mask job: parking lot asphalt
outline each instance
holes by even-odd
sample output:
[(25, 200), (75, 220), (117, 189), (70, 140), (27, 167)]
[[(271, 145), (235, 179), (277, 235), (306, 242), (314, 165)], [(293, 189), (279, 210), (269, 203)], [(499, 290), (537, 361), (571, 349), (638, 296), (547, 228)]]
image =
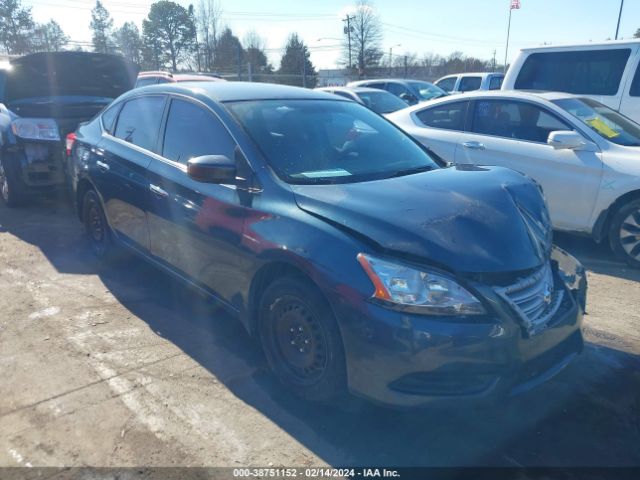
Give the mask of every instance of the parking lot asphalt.
[(561, 374), (536, 390), (488, 408), (453, 408), (445, 410), (394, 411), (349, 398), (338, 405), (320, 406), (300, 400), (282, 389), (269, 374), (259, 348), (238, 322), (204, 299), (138, 259), (126, 254), (109, 264), (100, 264), (90, 253), (72, 209), (65, 201), (45, 201), (12, 211), (0, 205), (0, 372), (3, 378), (0, 399), (0, 466), (272, 466), (367, 465), (412, 466), (640, 466), (640, 273), (617, 261), (607, 249), (586, 239), (557, 234), (557, 242), (584, 262), (589, 271), (590, 288), (585, 326), (585, 352)]

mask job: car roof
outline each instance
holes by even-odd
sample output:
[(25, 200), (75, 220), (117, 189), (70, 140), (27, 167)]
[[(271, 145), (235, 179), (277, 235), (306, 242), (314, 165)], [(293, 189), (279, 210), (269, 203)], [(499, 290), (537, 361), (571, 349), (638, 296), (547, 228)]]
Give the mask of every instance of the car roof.
[(527, 100), (541, 100), (551, 101), (570, 98), (581, 98), (581, 96), (560, 92), (535, 91), (519, 90), (499, 90), (487, 91), (478, 90), (439, 98), (429, 101), (428, 104), (418, 104), (405, 109), (409, 112), (420, 110), (426, 107), (431, 107), (439, 104), (458, 101), (466, 99), (483, 98), (505, 98)]
[(297, 87), (265, 83), (243, 82), (198, 82), (169, 83), (142, 87), (131, 91), (137, 93), (151, 92), (160, 93), (177, 93), (198, 96), (205, 96), (215, 101), (221, 102), (280, 99), (299, 99), (345, 101), (350, 101), (326, 92)]
[(357, 93), (374, 93), (378, 94), (381, 93), (383, 94), (388, 92), (378, 89), (367, 87), (361, 87), (355, 86), (351, 87), (345, 86), (337, 86), (333, 87), (329, 86), (330, 87), (320, 87), (315, 90), (326, 91), (330, 90), (335, 91), (341, 91)]
[(193, 74), (174, 74), (173, 79), (179, 82), (198, 81), (226, 81), (220, 78), (209, 75)]
[(613, 40), (598, 42), (593, 42), (577, 44), (567, 44), (547, 45), (543, 46), (522, 48), (521, 51), (528, 52), (542, 50), (552, 50), (556, 49), (560, 50), (571, 49), (582, 49), (589, 50), (600, 47), (618, 47), (636, 45), (640, 43), (640, 39), (630, 39), (628, 40)]
[(382, 78), (378, 79), (373, 79), (361, 80), (347, 83), (347, 87), (354, 87), (367, 84), (368, 83), (391, 82), (397, 82), (401, 83), (416, 82), (431, 83), (424, 80), (416, 79), (387, 78)]
[(450, 78), (464, 76), (479, 76), (483, 77), (494, 76), (504, 76), (505, 74), (501, 72), (466, 72), (462, 73), (459, 73), (446, 75), (435, 81), (438, 81), (446, 78)]

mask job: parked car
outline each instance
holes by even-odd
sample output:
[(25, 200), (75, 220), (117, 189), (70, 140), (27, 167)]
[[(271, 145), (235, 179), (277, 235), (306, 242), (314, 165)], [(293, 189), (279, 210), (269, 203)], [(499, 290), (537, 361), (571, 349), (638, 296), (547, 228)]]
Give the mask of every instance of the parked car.
[(450, 75), (440, 78), (434, 84), (448, 93), (461, 93), (478, 90), (500, 90), (504, 77), (503, 73), (469, 73)]
[(403, 100), (410, 105), (414, 105), (420, 102), (428, 101), (448, 95), (444, 90), (430, 83), (418, 80), (394, 79), (377, 79), (373, 80), (364, 80), (347, 83), (347, 87), (365, 87), (385, 90), (395, 95)]
[(541, 383), (564, 367), (582, 348), (581, 322), (586, 296), (585, 272), (575, 259), (553, 246), (546, 208), (539, 187), (516, 171), (500, 168), (442, 168), (420, 145), (380, 116), (352, 101), (318, 91), (276, 85), (232, 82), (149, 86), (123, 95), (105, 112), (78, 130), (72, 155), (78, 165), (76, 183), (78, 210), (96, 254), (107, 255), (114, 241), (215, 299), (240, 318), (247, 330), (259, 338), (273, 372), (284, 384), (306, 398), (325, 401), (347, 390), (384, 404), (415, 406), (445, 398), (498, 398), (523, 391)]
[(503, 89), (559, 91), (588, 97), (619, 111), (636, 122), (640, 122), (640, 40), (626, 40), (563, 46), (551, 46), (523, 49), (510, 67), (503, 83)]
[(630, 265), (640, 267), (640, 130), (640, 125), (590, 98), (559, 93), (499, 92), (474, 92), (389, 115), (389, 119), (415, 138), (444, 158), (457, 164), (496, 165), (512, 168), (532, 177), (542, 186), (547, 199), (553, 225), (555, 229), (591, 235), (598, 243), (608, 238), (613, 250)]
[(170, 72), (160, 71), (145, 71), (139, 73), (136, 83), (135, 88), (151, 85), (166, 83), (191, 82), (216, 82), (227, 81), (216, 75), (212, 74), (195, 73), (181, 74), (174, 74)]
[(372, 88), (360, 87), (320, 87), (315, 90), (328, 92), (355, 101), (364, 105), (368, 108), (379, 114), (388, 114), (407, 107), (407, 103), (396, 96), (386, 91)]
[(1, 197), (8, 206), (18, 206), (34, 193), (65, 187), (65, 136), (76, 129), (79, 123), (91, 119), (115, 98), (133, 87), (138, 67), (119, 56), (84, 52), (57, 52), (32, 54), (12, 60), (7, 68), (0, 70), (0, 186)]

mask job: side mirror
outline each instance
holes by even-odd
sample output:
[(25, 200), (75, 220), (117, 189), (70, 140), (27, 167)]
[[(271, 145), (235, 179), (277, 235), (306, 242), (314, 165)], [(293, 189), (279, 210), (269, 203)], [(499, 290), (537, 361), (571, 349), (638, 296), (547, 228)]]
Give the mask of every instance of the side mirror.
[(554, 131), (549, 134), (547, 142), (550, 145), (555, 149), (559, 150), (564, 149), (579, 150), (594, 151), (595, 147), (592, 143), (586, 140), (583, 136), (576, 132), (566, 130), (568, 131)]
[(236, 184), (236, 173), (237, 167), (235, 162), (223, 155), (206, 155), (190, 159), (187, 163), (187, 174), (194, 180), (203, 183), (228, 184)]

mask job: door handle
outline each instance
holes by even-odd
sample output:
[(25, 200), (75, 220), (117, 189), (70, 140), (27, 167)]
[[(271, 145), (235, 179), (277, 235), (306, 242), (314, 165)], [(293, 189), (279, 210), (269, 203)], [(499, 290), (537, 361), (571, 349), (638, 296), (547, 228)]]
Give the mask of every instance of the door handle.
[(110, 166), (106, 163), (99, 160), (97, 162), (96, 160), (96, 165), (100, 170), (104, 172), (109, 170), (110, 168)]
[(150, 184), (149, 188), (151, 192), (160, 197), (166, 197), (168, 196), (168, 192), (156, 185)]
[(477, 150), (484, 150), (485, 148), (484, 144), (481, 143), (476, 141), (468, 141), (463, 143), (463, 145), (465, 148)]

